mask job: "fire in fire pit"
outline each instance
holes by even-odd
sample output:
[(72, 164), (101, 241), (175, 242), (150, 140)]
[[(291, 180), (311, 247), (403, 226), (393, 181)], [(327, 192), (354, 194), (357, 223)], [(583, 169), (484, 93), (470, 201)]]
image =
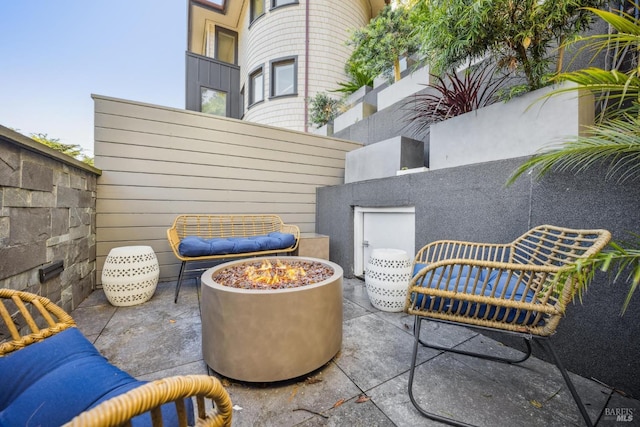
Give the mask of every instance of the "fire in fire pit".
[(258, 262), (233, 265), (217, 272), (212, 277), (215, 282), (228, 286), (243, 289), (287, 289), (321, 282), (334, 275), (334, 270), (326, 264), (312, 261), (292, 260), (281, 261), (277, 259), (272, 262), (268, 259)]

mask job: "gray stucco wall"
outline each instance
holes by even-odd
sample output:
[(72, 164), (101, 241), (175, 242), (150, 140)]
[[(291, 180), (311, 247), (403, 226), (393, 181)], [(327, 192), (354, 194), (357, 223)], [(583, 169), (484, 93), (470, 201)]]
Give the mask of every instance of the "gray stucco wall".
[[(0, 127), (0, 287), (31, 292), (47, 297), (67, 311), (71, 311), (91, 293), (95, 284), (96, 265), (95, 222), (96, 200), (96, 179), (100, 171), (4, 127)], [(39, 279), (38, 269), (60, 259), (64, 264), (64, 270), (59, 275), (41, 283)]]
[[(504, 186), (509, 174), (522, 162), (520, 158), (452, 168), (317, 189), (317, 232), (330, 236), (330, 259), (343, 267), (346, 275), (353, 275), (353, 210), (355, 206), (372, 207), (415, 206), (416, 249), (438, 238), (500, 243), (509, 242), (530, 228), (545, 223), (574, 228), (606, 228), (612, 232), (614, 240), (629, 240), (629, 232), (637, 232), (640, 221), (640, 188), (636, 183), (618, 184), (614, 182), (603, 183), (604, 171), (594, 170), (575, 176), (569, 173), (555, 173), (538, 182), (528, 176), (521, 178), (511, 187)], [(637, 294), (624, 317), (618, 315), (629, 286), (622, 283), (611, 284), (606, 274), (600, 272), (582, 301), (567, 308), (567, 318), (562, 321), (554, 341), (561, 358), (570, 370), (586, 377), (591, 377), (636, 396), (640, 396), (640, 373), (637, 368), (637, 356), (640, 352), (640, 324), (636, 321), (640, 315), (640, 303)]]

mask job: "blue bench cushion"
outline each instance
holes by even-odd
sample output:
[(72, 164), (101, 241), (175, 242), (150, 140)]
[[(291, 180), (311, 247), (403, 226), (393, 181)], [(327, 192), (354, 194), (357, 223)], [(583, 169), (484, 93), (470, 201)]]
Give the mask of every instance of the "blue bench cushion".
[[(145, 384), (109, 363), (81, 333), (77, 328), (70, 328), (46, 339), (0, 358), (0, 376), (2, 383), (0, 390), (0, 426), (59, 426), (69, 421), (77, 415), (113, 397)], [(172, 403), (163, 406), (162, 410), (168, 425), (177, 424), (176, 406)], [(133, 426), (151, 426), (150, 414), (144, 414), (132, 419)], [(191, 399), (186, 399), (187, 407), (193, 423), (193, 407)]]
[(262, 251), (284, 249), (291, 247), (295, 244), (295, 236), (289, 233), (271, 232), (270, 234), (248, 237), (242, 237), (220, 238), (206, 239), (196, 236), (187, 236), (182, 239), (179, 245), (179, 252), (181, 256), (193, 257), (202, 256), (214, 255), (237, 254)]
[[(492, 270), (483, 293), (482, 286), (487, 277), (486, 269), (475, 267), (455, 265), (446, 267), (439, 267), (434, 270), (432, 278), (429, 272), (424, 279), (431, 279), (431, 283), (423, 282), (423, 286), (435, 287), (440, 280), (439, 289), (446, 289), (450, 291), (465, 292), (469, 293), (473, 292), (478, 295), (491, 296), (495, 288), (494, 297), (500, 297), (504, 290), (504, 298), (510, 299), (515, 292), (514, 301), (529, 302), (533, 301), (535, 294), (530, 289), (525, 296), (526, 285), (518, 282), (517, 276), (510, 277), (504, 273), (498, 277), (498, 271)], [(530, 324), (535, 320), (536, 316), (532, 315), (527, 319), (527, 311), (523, 310), (510, 309), (448, 298), (433, 297), (427, 296), (424, 307), (429, 307), (433, 301), (435, 310), (450, 310), (454, 312), (466, 313), (479, 318), (487, 315), (487, 319), (493, 319), (503, 321)], [(416, 264), (413, 271), (414, 276), (428, 264)], [(417, 293), (415, 306), (421, 306), (424, 295)], [(473, 287), (477, 277), (477, 286), (474, 291)]]

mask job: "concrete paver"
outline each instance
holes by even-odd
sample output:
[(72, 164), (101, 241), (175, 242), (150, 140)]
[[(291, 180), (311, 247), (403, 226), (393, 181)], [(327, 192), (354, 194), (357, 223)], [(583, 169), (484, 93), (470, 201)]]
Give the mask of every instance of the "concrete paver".
[[(413, 319), (405, 314), (378, 311), (369, 302), (363, 280), (345, 278), (343, 344), (340, 352), (324, 366), (300, 378), (271, 384), (237, 382), (232, 379), (221, 378), (235, 406), (233, 426), (431, 426), (440, 424), (424, 417), (412, 406), (407, 392), (408, 376), (413, 340), (412, 335)], [(556, 366), (533, 357), (520, 365), (507, 365), (420, 347), (414, 392), (416, 399), (432, 411), (470, 423), (485, 426), (560, 426), (585, 424)], [(153, 298), (144, 304), (130, 307), (111, 307), (101, 290), (97, 290), (72, 313), (81, 330), (111, 362), (140, 379), (151, 380), (173, 375), (212, 373), (202, 359), (199, 287), (194, 279), (183, 282), (178, 304), (173, 303), (174, 283), (160, 283)], [(592, 419), (598, 426), (637, 425), (640, 418), (640, 402), (622, 396), (594, 381), (573, 375), (574, 383)], [(439, 345), (458, 346), (470, 350), (518, 352), (473, 330), (428, 321), (423, 327), (423, 337)], [(632, 419), (617, 421), (615, 413), (624, 412), (632, 414)]]

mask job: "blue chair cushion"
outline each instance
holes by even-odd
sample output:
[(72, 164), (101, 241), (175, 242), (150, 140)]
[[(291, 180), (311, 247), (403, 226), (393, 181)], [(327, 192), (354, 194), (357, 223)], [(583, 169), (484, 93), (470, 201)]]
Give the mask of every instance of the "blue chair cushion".
[(181, 256), (193, 257), (213, 255), (239, 254), (244, 253), (271, 250), (285, 249), (291, 247), (295, 244), (295, 236), (288, 233), (272, 232), (268, 234), (256, 236), (206, 239), (196, 236), (187, 236), (181, 240), (178, 250)]
[[(534, 292), (530, 290), (524, 295), (526, 287), (523, 283), (518, 284), (517, 276), (508, 277), (508, 274), (502, 274), (499, 278), (497, 270), (491, 273), (483, 293), (482, 284), (486, 278), (486, 270), (475, 267), (455, 265), (446, 267), (439, 267), (435, 269), (432, 278), (429, 273), (424, 279), (431, 279), (434, 288), (442, 276), (439, 288), (453, 291), (470, 293), (474, 291), (476, 295), (491, 296), (495, 288), (494, 297), (500, 297), (506, 286), (504, 298), (509, 299), (515, 291), (514, 301), (521, 301), (530, 302), (534, 299)], [(495, 320), (511, 322), (530, 324), (535, 320), (535, 316), (531, 316), (527, 319), (527, 311), (523, 310), (509, 309), (483, 304), (474, 303), (448, 298), (426, 296), (425, 307), (430, 306), (433, 300), (434, 308), (441, 310), (450, 310), (454, 312), (467, 313), (475, 317), (484, 317), (489, 307), (487, 319), (493, 319), (499, 309)], [(417, 293), (415, 306), (421, 306), (424, 295)], [(428, 264), (416, 264), (414, 271), (414, 276)], [(472, 290), (477, 277), (478, 283), (477, 289)], [(431, 286), (425, 281), (422, 286)]]
[[(114, 396), (121, 394), (147, 383), (135, 379), (125, 372), (110, 364), (82, 334), (77, 328), (70, 328), (46, 339), (0, 358), (0, 376), (2, 383), (0, 390), (0, 426), (58, 426), (67, 422), (80, 413)], [(167, 417), (167, 426), (172, 422), (177, 423), (176, 406), (172, 403), (163, 406), (162, 411)], [(151, 426), (150, 415), (144, 414), (131, 420), (134, 426)], [(190, 398), (185, 401), (192, 421), (193, 417), (193, 406)]]

